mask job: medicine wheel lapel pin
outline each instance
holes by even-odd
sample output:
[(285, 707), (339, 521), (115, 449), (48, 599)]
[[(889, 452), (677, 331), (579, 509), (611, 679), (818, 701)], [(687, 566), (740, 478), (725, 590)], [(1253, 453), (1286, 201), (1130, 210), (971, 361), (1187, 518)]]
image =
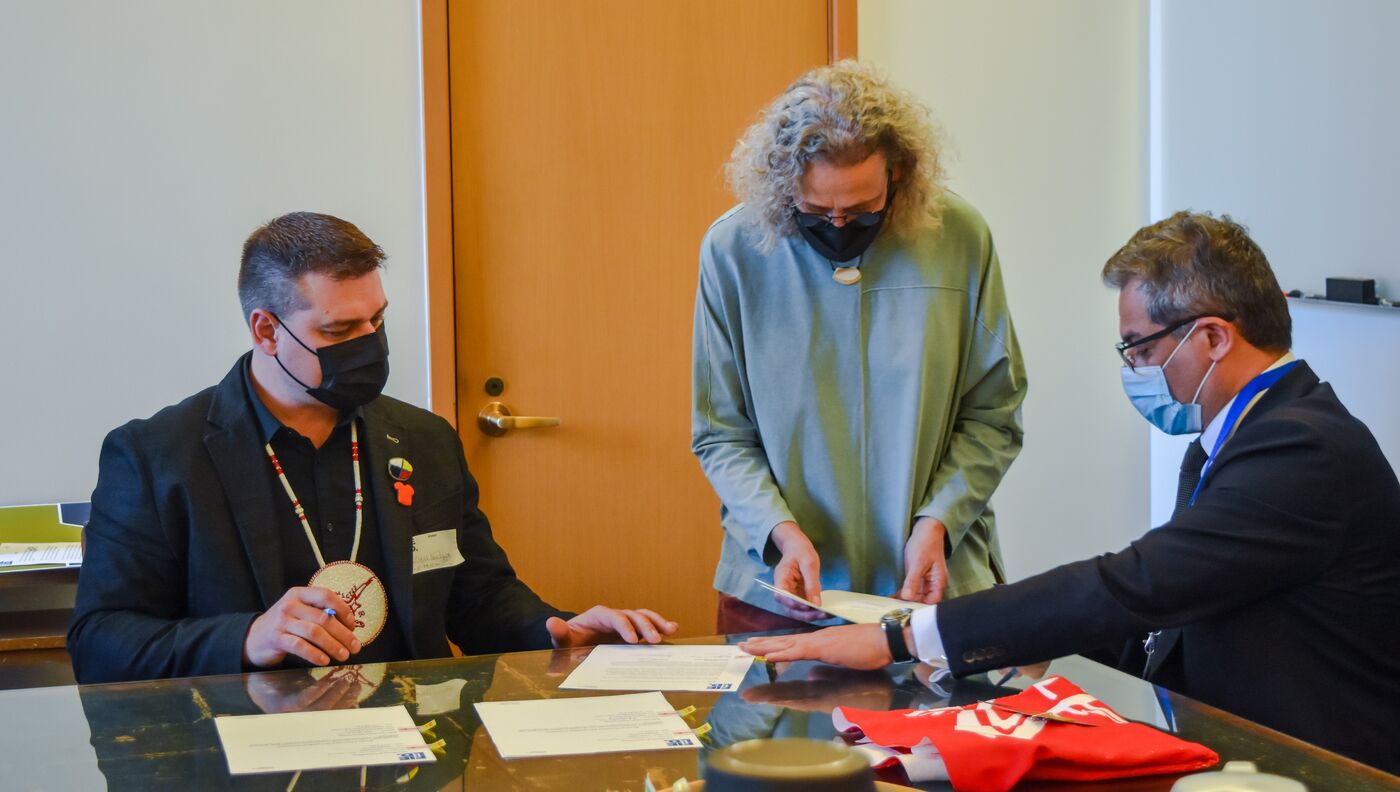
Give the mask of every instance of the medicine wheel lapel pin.
[(414, 492), (413, 486), (407, 483), (413, 472), (412, 466), (404, 457), (394, 457), (388, 461), (388, 471), (390, 476), (394, 481), (394, 489), (396, 490), (398, 503), (403, 506), (411, 506)]

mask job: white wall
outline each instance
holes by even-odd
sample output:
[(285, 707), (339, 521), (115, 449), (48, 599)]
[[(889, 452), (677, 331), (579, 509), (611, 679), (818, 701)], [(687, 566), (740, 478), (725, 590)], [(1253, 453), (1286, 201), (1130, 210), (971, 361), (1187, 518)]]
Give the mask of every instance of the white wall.
[(1400, 4), (1390, 0), (1230, 0), (1157, 0), (1160, 6), (1163, 211), (1187, 208), (1227, 211), (1247, 225), (1268, 256), (1283, 288), (1322, 294), (1327, 276), (1375, 277), (1382, 291), (1400, 299), (1400, 264), (1393, 238), (1397, 207), (1395, 190), (1400, 181), (1400, 104), (1395, 93), (1400, 70)]
[(107, 430), (215, 383), (248, 345), (234, 289), (241, 242), (254, 227), (284, 212), (304, 209), (331, 213), (355, 222), (387, 251), (392, 370), (389, 393), (423, 405), (427, 400), (418, 3), (398, 2), (151, 0), (121, 3), (32, 0), (5, 2), (0, 34), (0, 96), (4, 97), (0, 145), (0, 314), (8, 327), (0, 410), (8, 419), (0, 457), (0, 504), (87, 499), (95, 482), (98, 448)]
[[(1151, 209), (1155, 219), (1182, 208), (1226, 212), (1247, 225), (1267, 255), (1283, 288), (1321, 294), (1327, 275), (1374, 277), (1381, 295), (1400, 299), (1400, 261), (1392, 237), (1397, 204), (1393, 193), (1400, 176), (1395, 142), (1400, 139), (1400, 103), (1395, 102), (1395, 80), (1400, 71), (1400, 52), (1394, 41), (1400, 29), (1400, 5), (1390, 0), (1336, 0), (1327, 3), (1268, 0), (1155, 0), (1157, 59), (1152, 82), (1160, 113), (1152, 127), (1160, 158)], [(1344, 405), (1372, 429), (1393, 466), (1400, 462), (1400, 366), (1400, 309), (1289, 301), (1294, 323), (1294, 349), (1323, 379), (1332, 383)], [(1152, 514), (1157, 523), (1169, 517), (1174, 502), (1177, 472), (1187, 439), (1154, 435), (1152, 442)]]
[(1145, 221), (1147, 196), (1146, 107), (1146, 3), (1117, 0), (1069, 0), (1052, 4), (991, 0), (861, 0), (858, 24), (860, 58), (878, 65), (931, 108), (951, 142), (950, 184), (983, 212), (995, 234), (1029, 378), (1025, 448), (994, 499), (1009, 572), (1014, 580), (1067, 561), (1119, 548), (1148, 528), (1148, 430), (1122, 394), (1118, 372), (1116, 294), (1102, 285), (1098, 275), (1103, 262)]

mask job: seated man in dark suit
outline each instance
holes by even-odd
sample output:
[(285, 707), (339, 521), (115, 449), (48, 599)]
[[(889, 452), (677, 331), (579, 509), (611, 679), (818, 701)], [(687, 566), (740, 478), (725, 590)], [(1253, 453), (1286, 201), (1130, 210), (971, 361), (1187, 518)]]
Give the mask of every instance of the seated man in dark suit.
[(469, 654), (582, 645), (610, 638), (655, 643), (677, 626), (650, 610), (618, 610), (597, 606), (577, 616), (550, 607), (517, 577), (478, 506), (478, 489), (465, 463), (460, 439), (446, 420), (381, 394), (388, 375), (380, 248), (348, 222), (324, 215), (299, 212), (278, 218), (251, 234), (244, 247), (238, 287), (253, 345), (218, 385), (110, 433), (104, 442), (68, 646), (79, 683), (230, 673), (298, 664), (360, 663), (448, 656), (450, 639)]
[(1184, 212), (1138, 231), (1104, 266), (1104, 281), (1118, 289), (1124, 387), (1135, 407), (1155, 426), (1171, 434), (1202, 433), (1186, 453), (1174, 517), (1118, 552), (1066, 565), (1019, 582), (962, 597), (913, 613), (894, 611), (882, 625), (845, 626), (797, 636), (751, 639), (742, 647), (775, 661), (808, 658), (865, 669), (913, 656), (946, 662), (957, 675), (1042, 661), (1110, 646), (1124, 669), (1184, 694), (1319, 745), (1393, 771), (1400, 770), (1394, 725), (1400, 703), (1400, 484), (1369, 430), (1343, 407), (1331, 388), (1291, 353), (1291, 323), (1285, 299), (1263, 254), (1240, 226), (1226, 218)]

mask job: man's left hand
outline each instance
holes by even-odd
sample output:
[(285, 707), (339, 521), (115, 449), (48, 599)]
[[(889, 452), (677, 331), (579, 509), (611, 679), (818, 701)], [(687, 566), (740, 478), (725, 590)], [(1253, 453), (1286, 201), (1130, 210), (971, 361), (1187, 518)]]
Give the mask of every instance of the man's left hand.
[(900, 599), (936, 605), (943, 598), (948, 582), (948, 573), (945, 552), (945, 527), (939, 520), (929, 517), (920, 517), (916, 521), (905, 549), (905, 580), (899, 594)]
[(854, 624), (826, 628), (814, 632), (782, 636), (752, 638), (738, 644), (741, 650), (773, 662), (805, 660), (814, 660), (833, 665), (862, 670), (879, 669), (891, 664), (893, 660), (882, 627), (876, 624)]
[(545, 622), (555, 649), (598, 644), (619, 638), (629, 644), (641, 642), (655, 644), (678, 630), (677, 624), (648, 609), (615, 609), (598, 605), (567, 621), (555, 616)]

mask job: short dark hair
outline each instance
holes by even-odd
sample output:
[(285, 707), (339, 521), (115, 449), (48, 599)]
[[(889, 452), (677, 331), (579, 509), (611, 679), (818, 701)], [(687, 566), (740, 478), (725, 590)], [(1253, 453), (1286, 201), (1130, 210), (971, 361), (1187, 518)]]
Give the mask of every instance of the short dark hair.
[(1145, 294), (1149, 317), (1158, 324), (1169, 325), (1196, 315), (1216, 316), (1233, 321), (1245, 341), (1264, 351), (1281, 352), (1291, 348), (1291, 320), (1286, 299), (1262, 250), (1249, 236), (1246, 228), (1226, 215), (1216, 218), (1210, 213), (1181, 212), (1141, 229), (1105, 263), (1101, 276), (1107, 284), (1119, 289), (1134, 286)]
[(270, 310), (279, 316), (305, 308), (305, 303), (294, 285), (304, 275), (315, 272), (337, 279), (359, 278), (382, 267), (385, 257), (383, 250), (351, 223), (333, 216), (309, 212), (292, 212), (272, 220), (253, 232), (244, 243), (238, 281), (239, 298), (246, 320), (254, 309)]

